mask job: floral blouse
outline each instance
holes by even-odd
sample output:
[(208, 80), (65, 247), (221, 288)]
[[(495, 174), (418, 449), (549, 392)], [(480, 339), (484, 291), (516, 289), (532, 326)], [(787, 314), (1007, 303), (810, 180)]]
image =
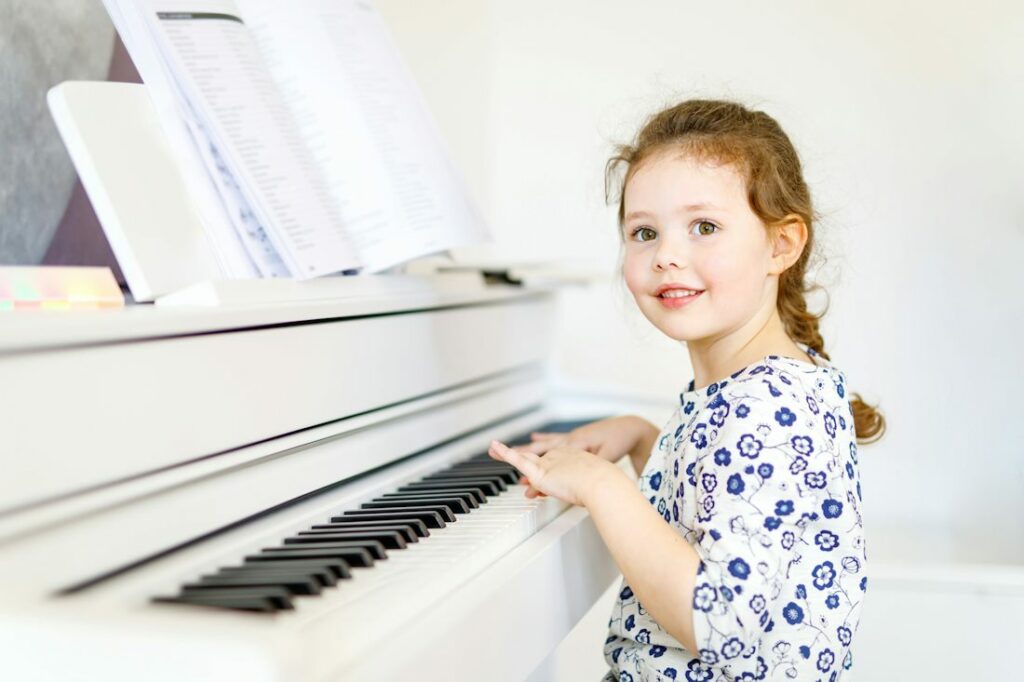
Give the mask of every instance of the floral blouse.
[(643, 494), (671, 526), (696, 549), (700, 557), (693, 602), (697, 652), (688, 651), (653, 620), (624, 581), (612, 613), (604, 653), (611, 670), (604, 679), (626, 681), (681, 679), (697, 682), (774, 679), (825, 680), (850, 679), (850, 645), (856, 631), (867, 583), (860, 482), (852, 411), (846, 395), (845, 375), (807, 346), (800, 345), (816, 364), (772, 355), (698, 391), (691, 382), (658, 439), (638, 483)]

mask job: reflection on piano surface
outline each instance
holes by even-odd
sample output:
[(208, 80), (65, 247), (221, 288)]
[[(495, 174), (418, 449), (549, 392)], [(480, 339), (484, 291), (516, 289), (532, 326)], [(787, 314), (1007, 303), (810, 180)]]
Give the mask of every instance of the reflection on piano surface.
[(585, 511), (549, 498), (525, 499), (515, 470), (484, 455), (490, 439), (514, 440), (558, 420), (590, 417), (592, 408), (552, 402), (545, 393), (545, 369), (555, 304), (551, 292), (495, 286), (470, 292), (439, 291), (398, 298), (377, 297), (296, 305), (174, 310), (137, 306), (120, 312), (10, 317), (0, 335), (0, 454), (5, 474), (0, 485), (0, 642), (11, 679), (525, 679), (548, 655), (619, 574)]

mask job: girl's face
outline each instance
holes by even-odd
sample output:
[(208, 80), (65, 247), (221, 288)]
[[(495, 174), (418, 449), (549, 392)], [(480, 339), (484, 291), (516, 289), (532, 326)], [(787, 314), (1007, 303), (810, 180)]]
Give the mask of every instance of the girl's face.
[[(734, 166), (704, 161), (671, 149), (646, 159), (628, 182), (624, 192), (624, 278), (642, 313), (661, 331), (677, 341), (712, 341), (728, 336), (776, 305), (778, 275), (770, 274), (772, 249), (765, 225), (749, 207), (744, 179)], [(684, 288), (701, 292), (695, 296), (679, 297), (688, 293)]]

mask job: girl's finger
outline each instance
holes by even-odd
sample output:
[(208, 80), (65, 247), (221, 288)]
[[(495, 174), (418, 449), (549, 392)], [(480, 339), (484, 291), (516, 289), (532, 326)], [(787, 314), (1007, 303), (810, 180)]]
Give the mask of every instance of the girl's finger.
[(529, 452), (521, 452), (513, 449), (497, 441), (492, 441), (488, 451), (491, 456), (506, 462), (513, 466), (522, 474), (531, 480), (539, 476), (541, 473), (538, 456)]

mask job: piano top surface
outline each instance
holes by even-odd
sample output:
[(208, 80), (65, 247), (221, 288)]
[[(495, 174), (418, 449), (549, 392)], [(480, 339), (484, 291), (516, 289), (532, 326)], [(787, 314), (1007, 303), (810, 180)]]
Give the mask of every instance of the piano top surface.
[(310, 301), (210, 306), (158, 306), (147, 304), (130, 304), (121, 309), (73, 310), (58, 311), (30, 310), (5, 313), (0, 320), (0, 356), (49, 349), (143, 339), (169, 338), (214, 332), (237, 331), (327, 320), (334, 320), (502, 303), (545, 296), (551, 292), (542, 289), (507, 286), (490, 286), (463, 290), (426, 290), (398, 295), (366, 295)]

